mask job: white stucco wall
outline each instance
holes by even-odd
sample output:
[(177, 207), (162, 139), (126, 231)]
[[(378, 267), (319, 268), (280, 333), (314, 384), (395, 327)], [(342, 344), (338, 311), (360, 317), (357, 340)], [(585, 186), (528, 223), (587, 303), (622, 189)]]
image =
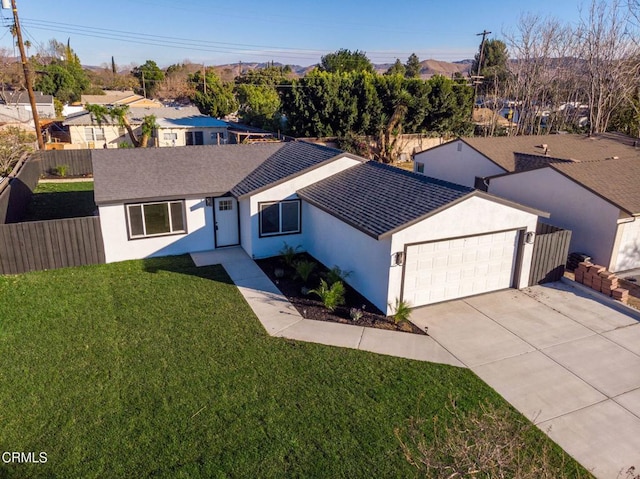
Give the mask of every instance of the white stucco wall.
[[(103, 124), (102, 127), (104, 131), (105, 140), (97, 140), (93, 142), (88, 142), (85, 137), (85, 126), (89, 127), (89, 125), (70, 125), (69, 130), (71, 142), (73, 145), (77, 145), (84, 149), (88, 148), (92, 145), (94, 149), (102, 149), (106, 141), (108, 148), (117, 148), (120, 143), (128, 143), (133, 145), (129, 136), (125, 129), (114, 125)], [(137, 127), (133, 129), (136, 134), (140, 134), (140, 127)], [(100, 126), (96, 124), (92, 128), (100, 128)]]
[(336, 218), (313, 206), (303, 201), (303, 214), (306, 220), (304, 234), (304, 243), (308, 252), (322, 263), (328, 267), (338, 266), (343, 270), (352, 272), (346, 281), (355, 289), (369, 300), (383, 312), (388, 313), (388, 285), (389, 269), (391, 264), (390, 249), (391, 242), (389, 238), (379, 241), (344, 223)]
[[(241, 207), (240, 211), (241, 217), (241, 235), (251, 234), (250, 240), (243, 238), (241, 243), (246, 252), (254, 258), (261, 258), (278, 255), (282, 249), (285, 242), (291, 246), (301, 245), (305, 251), (304, 239), (305, 231), (308, 225), (308, 220), (302, 210), (301, 225), (301, 234), (279, 235), (259, 238), (259, 203), (297, 198), (296, 191), (300, 189), (330, 176), (347, 168), (360, 164), (360, 161), (349, 158), (343, 157), (261, 192), (251, 196), (248, 202), (250, 208)], [(241, 205), (246, 205), (246, 200), (241, 198)], [(245, 227), (250, 224), (249, 229)]]
[[(527, 231), (535, 232), (538, 219), (537, 215), (483, 198), (477, 197), (473, 197), (444, 210), (425, 220), (402, 230), (393, 235), (391, 245), (391, 255), (404, 251), (405, 244), (431, 241), (464, 236), (484, 234), (499, 231), (523, 228)], [(533, 249), (533, 244), (523, 244), (520, 274), (516, 281), (516, 286), (520, 288), (528, 286), (528, 280), (530, 271)], [(389, 289), (388, 293), (389, 302), (393, 302), (396, 297), (400, 297), (402, 274), (402, 267), (392, 267), (390, 271)]]
[(617, 208), (551, 168), (539, 169), (491, 179), (488, 192), (550, 213), (549, 223), (573, 231), (569, 251), (589, 254), (595, 262), (611, 269), (615, 269), (615, 264), (612, 264), (612, 253), (616, 235), (619, 212)]
[(618, 230), (619, 239), (617, 243), (615, 258), (611, 261), (614, 265), (613, 271), (623, 271), (631, 269), (640, 268), (640, 217), (634, 217), (632, 221), (626, 220), (618, 225)]
[(106, 263), (134, 259), (140, 259), (148, 257), (174, 255), (214, 249), (213, 212), (211, 207), (206, 207), (204, 199), (190, 199), (185, 201), (187, 228), (187, 234), (162, 236), (129, 240), (127, 232), (127, 221), (124, 204), (100, 206), (99, 211), (101, 227), (105, 248)]
[[(200, 127), (198, 128), (160, 128), (156, 130), (156, 137), (158, 142), (158, 146), (161, 147), (186, 146), (186, 136), (185, 134), (188, 130), (194, 132), (199, 131), (203, 132), (203, 145), (217, 145), (217, 134), (220, 134), (220, 144), (223, 144), (227, 142), (227, 131), (226, 127), (212, 127), (210, 128)], [(175, 133), (177, 138), (176, 138), (175, 143), (171, 140), (164, 140), (164, 133)]]
[(416, 154), (414, 158), (414, 171), (417, 171), (415, 163), (424, 163), (424, 175), (470, 187), (475, 187), (475, 177), (486, 177), (505, 173), (505, 171), (459, 139), (438, 147)]

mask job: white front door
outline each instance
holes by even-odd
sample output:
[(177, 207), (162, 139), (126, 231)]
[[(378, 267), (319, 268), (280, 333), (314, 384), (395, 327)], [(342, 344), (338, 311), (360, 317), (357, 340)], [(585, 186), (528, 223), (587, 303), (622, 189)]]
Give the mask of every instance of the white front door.
[(403, 298), (413, 306), (419, 306), (478, 294), (513, 287), (513, 281), (517, 260), (519, 230), (513, 230), (474, 236), (448, 239), (407, 246), (404, 269)]
[(238, 205), (236, 199), (232, 197), (218, 197), (214, 199), (215, 247), (231, 246), (239, 244), (239, 226)]

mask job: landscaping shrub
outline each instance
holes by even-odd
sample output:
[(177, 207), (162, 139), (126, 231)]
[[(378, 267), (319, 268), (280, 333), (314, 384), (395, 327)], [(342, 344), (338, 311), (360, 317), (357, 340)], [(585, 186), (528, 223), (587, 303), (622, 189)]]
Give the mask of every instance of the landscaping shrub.
[(347, 277), (351, 275), (353, 271), (342, 270), (339, 266), (335, 265), (326, 273), (326, 279), (328, 284), (331, 285), (339, 281), (345, 282)]
[(326, 308), (332, 312), (339, 306), (343, 305), (345, 302), (344, 295), (345, 291), (343, 282), (339, 281), (329, 286), (325, 280), (321, 279), (319, 287), (311, 290), (308, 292), (318, 295)]
[(389, 306), (393, 308), (393, 312), (391, 316), (396, 324), (408, 321), (411, 314), (411, 308), (408, 302), (396, 298), (394, 305), (389, 304)]
[(309, 278), (315, 269), (318, 264), (312, 261), (302, 260), (295, 263), (296, 275), (306, 284)]

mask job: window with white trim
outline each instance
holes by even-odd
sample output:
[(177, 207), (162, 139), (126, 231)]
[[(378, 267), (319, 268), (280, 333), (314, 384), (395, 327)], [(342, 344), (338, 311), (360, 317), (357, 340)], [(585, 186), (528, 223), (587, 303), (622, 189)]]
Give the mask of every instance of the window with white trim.
[(163, 140), (166, 141), (176, 141), (178, 137), (176, 132), (164, 132), (163, 135)]
[(166, 202), (158, 202), (126, 205), (127, 217), (130, 239), (142, 238), (156, 236), (186, 233), (186, 227), (184, 201), (170, 201)]
[(301, 217), (300, 200), (287, 200), (279, 202), (259, 203), (259, 236), (270, 236), (292, 234), (298, 233), (302, 230), (300, 229)]
[(424, 167), (425, 167), (424, 163), (416, 162), (415, 161), (416, 170), (414, 170), (418, 173), (424, 174)]
[(105, 137), (104, 128), (100, 127), (85, 127), (84, 129), (85, 137), (85, 141), (89, 142), (94, 141), (104, 141)]

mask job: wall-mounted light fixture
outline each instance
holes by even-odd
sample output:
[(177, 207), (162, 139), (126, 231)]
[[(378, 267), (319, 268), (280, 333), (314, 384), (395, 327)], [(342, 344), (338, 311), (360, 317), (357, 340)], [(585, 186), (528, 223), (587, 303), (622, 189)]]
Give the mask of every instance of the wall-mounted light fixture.
[(530, 231), (525, 234), (525, 243), (529, 244), (533, 244), (534, 242), (535, 236), (535, 232)]
[(395, 265), (401, 266), (404, 262), (404, 252), (398, 252), (394, 254), (394, 261)]
[(206, 197), (205, 202), (206, 206), (209, 207), (213, 206), (213, 197)]

